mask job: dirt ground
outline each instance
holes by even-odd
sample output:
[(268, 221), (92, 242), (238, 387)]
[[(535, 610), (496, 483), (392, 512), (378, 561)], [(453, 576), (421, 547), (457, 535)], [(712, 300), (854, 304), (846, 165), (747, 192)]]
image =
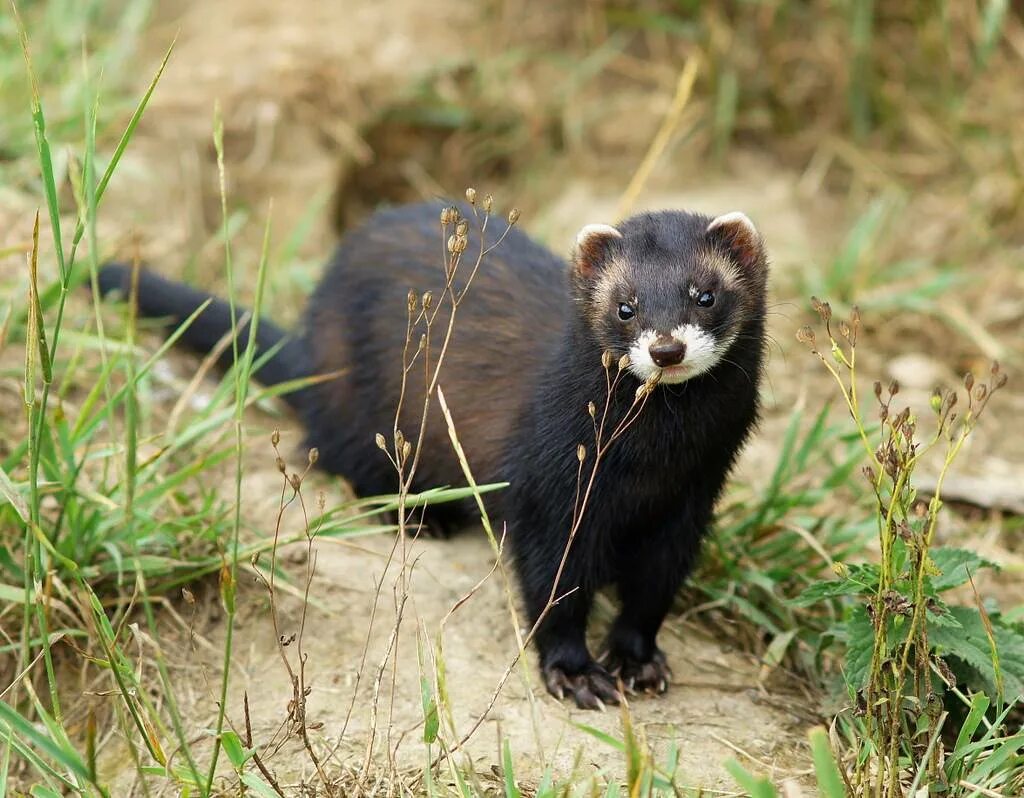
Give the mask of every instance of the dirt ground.
[[(216, 232), (220, 215), (211, 139), (215, 103), (224, 115), (229, 194), (255, 218), (234, 240), (237, 261), (254, 263), (270, 199), (276, 240), (309, 221), (299, 251), (309, 271), (272, 277), (276, 297), (270, 312), (286, 321), (293, 318), (334, 237), (328, 207), (333, 186), (361, 164), (372, 169), (373, 149), (357, 132), (383, 100), (435, 64), (476, 57), (492, 48), (479, 4), (385, 0), (331, 4), (313, 0), (201, 3), (196, 0), (164, 1), (146, 35), (140, 91), (173, 35), (178, 37), (172, 60), (104, 203), (101, 231), (107, 242), (138, 242), (145, 258), (166, 273), (178, 270), (216, 287), (206, 267), (221, 261)], [(471, 530), (450, 541), (416, 541), (409, 555), (412, 589), (397, 642), (396, 667), (384, 674), (375, 738), (371, 731), (375, 670), (394, 629), (393, 566), (379, 600), (373, 590), (395, 538), (387, 536), (315, 543), (316, 569), (303, 636), (314, 747), (338, 773), (359, 774), (373, 738), (371, 761), (405, 770), (425, 765), (417, 637), (432, 641), (445, 614), (493, 569), (494, 554), (480, 530)], [(757, 657), (723, 646), (713, 629), (670, 622), (661, 637), (676, 676), (666, 696), (632, 701), (632, 720), (658, 751), (679, 745), (681, 783), (726, 791), (735, 789), (720, 764), (731, 756), (777, 780), (807, 777), (806, 730), (816, 722), (802, 695), (777, 678), (763, 684)], [(637, 202), (638, 207), (684, 207), (717, 212), (742, 209), (761, 225), (773, 258), (775, 282), (786, 284), (833, 247), (844, 223), (838, 204), (803, 189), (800, 174), (779, 168), (765, 155), (740, 152), (711, 177), (683, 150), (670, 153)], [(576, 724), (587, 724), (621, 737), (618, 713), (582, 713), (536, 690), (533, 701), (517, 670), (465, 750), (484, 775), (500, 762), (499, 734), (511, 739), (517, 776), (536, 783), (548, 765), (560, 773), (616, 771), (619, 756)], [(456, 730), (462, 734), (483, 711), (517, 648), (500, 576), (494, 574), (443, 626), (444, 662)], [(506, 201), (500, 181), (486, 186), (502, 203), (522, 205), (524, 226), (562, 252), (582, 223), (611, 220), (637, 158), (607, 162), (581, 160), (534, 179)], [(237, 672), (227, 710), (236, 726), (242, 722), (242, 691), (247, 692), (256, 742), (278, 736), (292, 694), (262, 588), (247, 586), (232, 666)], [(772, 349), (763, 430), (740, 464), (737, 479), (756, 483), (774, 461), (778, 436), (792, 408), (821, 395), (822, 381), (813, 361), (791, 339), (804, 310), (798, 300), (778, 299), (771, 310)], [(217, 709), (210, 685), (216, 680), (222, 631), (216, 595), (200, 596), (192, 634), (171, 622), (164, 648), (185, 691), (184, 715), (195, 734), (211, 726)], [(247, 519), (267, 527), (281, 487), (265, 435), (282, 420), (256, 412), (250, 414), (250, 463), (245, 482)], [(1012, 480), (1024, 459), (1024, 440), (982, 431), (971, 445), (987, 453), (970, 461)], [(313, 777), (312, 764), (293, 736), (268, 761), (285, 785)], [(629, 131), (607, 124), (600, 135), (632, 138), (625, 150), (642, 153), (654, 128), (639, 121)], [(463, 187), (412, 170), (408, 174), (413, 193), (457, 192)], [(289, 594), (279, 600), (282, 635), (299, 633), (301, 600)], [(1019, 569), (1024, 562), (997, 533), (982, 541), (985, 553)], [(282, 553), (293, 584), (301, 587), (305, 564), (301, 547)], [(328, 506), (347, 496), (344, 484), (317, 475), (311, 484), (326, 493)], [(131, 767), (114, 744), (106, 750), (105, 768)], [(873, 368), (912, 374), (915, 363), (877, 361)], [(1008, 416), (1024, 410), (1020, 392), (1004, 398)], [(655, 124), (668, 97), (657, 95), (647, 101)], [(909, 388), (915, 401), (927, 401), (929, 378)], [(170, 367), (185, 375), (191, 361), (173, 358)], [(355, 683), (367, 638), (369, 643), (358, 690)], [(298, 431), (285, 429), (285, 444), (297, 445)], [(538, 688), (531, 652), (529, 679)], [(931, 352), (918, 353), (933, 367)]]

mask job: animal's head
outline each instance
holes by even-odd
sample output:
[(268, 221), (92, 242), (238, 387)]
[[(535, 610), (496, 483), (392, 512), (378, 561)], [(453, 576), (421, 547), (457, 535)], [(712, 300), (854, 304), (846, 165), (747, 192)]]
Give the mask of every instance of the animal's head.
[(643, 382), (658, 375), (662, 384), (680, 383), (709, 371), (722, 360), (747, 322), (763, 314), (768, 266), (761, 236), (747, 216), (736, 211), (713, 218), (674, 210), (636, 215), (614, 227), (603, 224), (589, 224), (579, 232), (572, 258), (571, 279), (576, 306), (603, 350), (630, 354), (630, 372)]

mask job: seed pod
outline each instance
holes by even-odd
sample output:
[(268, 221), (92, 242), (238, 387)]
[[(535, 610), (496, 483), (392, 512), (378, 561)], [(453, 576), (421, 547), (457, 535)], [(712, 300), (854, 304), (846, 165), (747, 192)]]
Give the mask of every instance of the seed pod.
[(988, 387), (984, 384), (980, 384), (975, 387), (974, 392), (974, 397), (976, 401), (981, 402), (985, 399), (988, 393)]
[(284, 460), (279, 456), (275, 458), (275, 463), (280, 473), (285, 474), (286, 472), (286, 465)]
[(425, 310), (429, 310), (432, 305), (432, 292), (426, 291), (422, 297), (422, 305)]
[(880, 400), (882, 391), (882, 387), (881, 382), (876, 380), (873, 387), (876, 398)]
[(974, 377), (972, 373), (968, 372), (964, 378), (964, 385), (965, 389), (969, 392), (971, 391), (974, 385)]
[(605, 370), (609, 369), (612, 363), (613, 353), (609, 350), (605, 350), (602, 354), (602, 364)]
[(808, 346), (813, 347), (815, 343), (815, 334), (813, 330), (810, 326), (803, 326), (798, 329), (796, 336), (798, 341)]
[(454, 221), (453, 217), (454, 209), (450, 207), (446, 207), (441, 210), (440, 220), (442, 225), (446, 226), (450, 224)]
[(577, 458), (580, 463), (584, 462), (587, 453), (586, 448), (583, 444), (579, 444), (577, 450)]
[(279, 430), (275, 429), (272, 433), (271, 438), (272, 445), (275, 447), (279, 445), (280, 441), (280, 434)]
[(899, 391), (899, 385), (898, 380), (894, 379), (890, 382), (888, 388), (888, 392), (890, 396), (895, 396)]
[(482, 205), (485, 212), (489, 214), (492, 210), (493, 204), (493, 199), (492, 195), (488, 194), (484, 197)]
[(463, 219), (457, 223), (456, 228), (456, 234), (459, 236), (467, 236), (469, 227), (467, 220)]
[(375, 441), (378, 448), (385, 451), (387, 446), (385, 437), (382, 434), (378, 433), (375, 436)]
[(846, 320), (839, 320), (839, 331), (842, 336), (849, 341), (850, 333), (850, 326)]
[(592, 419), (596, 418), (596, 404), (592, 401), (588, 403), (588, 413)]
[(415, 292), (413, 290), (409, 290), (407, 297), (407, 306), (409, 313), (414, 313), (416, 309), (416, 305), (417, 299)]
[(402, 446), (402, 451), (403, 459), (408, 459), (412, 449), (411, 443), (406, 440)]
[(619, 371), (624, 370), (629, 367), (630, 363), (630, 358), (628, 354), (624, 354), (619, 358), (617, 366)]
[(508, 221), (509, 225), (515, 225), (518, 221), (520, 217), (520, 213), (517, 208), (513, 208), (508, 215)]
[(289, 481), (293, 489), (297, 491), (301, 488), (301, 477), (297, 474), (293, 473), (289, 478)]
[(476, 197), (476, 190), (471, 187), (466, 189), (465, 195), (467, 200), (471, 205), (475, 205)]
[(309, 450), (308, 455), (308, 461), (310, 465), (315, 465), (318, 460), (319, 456), (319, 452), (318, 448), (314, 447)]
[[(942, 659), (934, 656), (933, 660), (939, 672), (942, 679), (951, 687), (955, 686), (959, 682), (948, 664)], [(933, 611), (935, 615), (941, 615), (945, 614), (945, 610), (939, 610), (937, 605), (929, 604), (929, 609)]]
[(453, 254), (460, 254), (465, 251), (468, 245), (468, 239), (466, 235), (454, 235), (450, 236), (447, 243), (448, 251)]
[(399, 449), (403, 448), (405, 442), (405, 438), (403, 433), (400, 429), (395, 432), (395, 441), (396, 445)]

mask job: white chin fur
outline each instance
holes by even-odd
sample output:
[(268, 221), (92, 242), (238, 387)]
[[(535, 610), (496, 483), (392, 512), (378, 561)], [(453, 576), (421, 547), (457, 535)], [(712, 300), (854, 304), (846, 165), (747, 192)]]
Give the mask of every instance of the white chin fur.
[(657, 332), (650, 330), (644, 331), (634, 342), (629, 351), (630, 361), (629, 371), (640, 380), (645, 382), (660, 372), (660, 384), (678, 384), (708, 371), (716, 365), (728, 349), (732, 342), (732, 337), (719, 341), (711, 334), (696, 325), (684, 324), (672, 330), (673, 337), (686, 345), (686, 353), (682, 362), (677, 366), (661, 369), (653, 362), (648, 349), (658, 336)]
[(629, 371), (641, 381), (645, 382), (659, 370), (651, 358), (648, 349), (658, 336), (657, 332), (652, 330), (645, 330), (633, 343), (628, 352), (630, 360)]

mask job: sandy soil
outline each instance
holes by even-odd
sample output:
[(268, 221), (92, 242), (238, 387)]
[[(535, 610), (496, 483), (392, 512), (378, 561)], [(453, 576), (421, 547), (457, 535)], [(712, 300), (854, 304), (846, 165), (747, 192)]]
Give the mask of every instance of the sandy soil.
[[(369, 742), (374, 739), (370, 782), (388, 759), (400, 771), (424, 765), (419, 655), (430, 665), (442, 620), (464, 597), (472, 596), (445, 621), (441, 638), (448, 694), (455, 729), (442, 731), (448, 741), (460, 740), (484, 711), (518, 648), (499, 574), (474, 589), (493, 569), (493, 552), (481, 531), (468, 531), (454, 541), (423, 541), (412, 544), (406, 556), (411, 570), (409, 603), (404, 606), (395, 657), (383, 673), (376, 724), (372, 721), (376, 672), (395, 628), (397, 564), (391, 569), (378, 602), (375, 587), (395, 540), (380, 535), (350, 544), (316, 543), (316, 574), (311, 591), (319, 605), (307, 614), (303, 650), (308, 657), (307, 678), (312, 687), (307, 710), (310, 725), (324, 724), (314, 735), (316, 751), (334, 750), (330, 763), (348, 774), (361, 773)], [(681, 783), (720, 788), (731, 785), (719, 766), (739, 748), (777, 777), (793, 776), (807, 766), (800, 742), (808, 721), (791, 694), (761, 687), (756, 660), (721, 646), (707, 630), (670, 625), (661, 636), (676, 675), (669, 693), (660, 698), (636, 697), (630, 705), (633, 723), (663, 757), (671, 740), (679, 747)], [(509, 738), (517, 777), (534, 784), (548, 765), (557, 773), (604, 774), (622, 779), (625, 769), (615, 752), (573, 724), (588, 724), (621, 739), (622, 725), (618, 712), (583, 712), (549, 698), (539, 686), (532, 655), (526, 671), (516, 671), (462, 753), (484, 775), (500, 762), (499, 738)], [(269, 740), (278, 732), (292, 693), (263, 603), (254, 594), (239, 639), (232, 715), (238, 723), (241, 692), (248, 690), (255, 738)], [(311, 764), (295, 738), (270, 761), (290, 781), (313, 776)], [(300, 602), (284, 600), (280, 632), (287, 636), (299, 631)], [(199, 699), (195, 709), (211, 713), (213, 703)], [(524, 673), (534, 688), (535, 700), (528, 699)], [(365, 666), (361, 665), (366, 638), (370, 640)], [(295, 663), (297, 642), (287, 650)], [(344, 718), (351, 707), (352, 714), (346, 730)], [(377, 603), (372, 630), (368, 619)]]

